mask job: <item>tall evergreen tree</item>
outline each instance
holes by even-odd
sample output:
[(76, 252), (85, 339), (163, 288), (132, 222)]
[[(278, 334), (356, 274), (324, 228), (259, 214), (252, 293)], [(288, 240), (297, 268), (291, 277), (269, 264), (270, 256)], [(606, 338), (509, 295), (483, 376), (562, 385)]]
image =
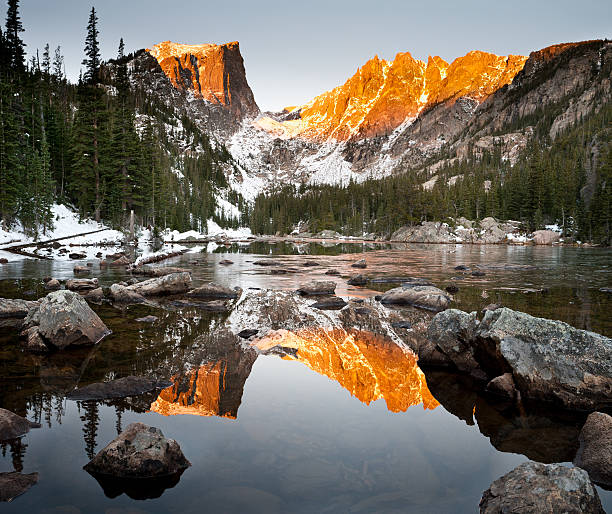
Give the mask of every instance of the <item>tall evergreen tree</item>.
[(98, 20), (94, 7), (92, 6), (87, 27), (87, 34), (85, 42), (85, 49), (84, 49), (86, 57), (82, 62), (85, 67), (85, 72), (83, 78), (85, 83), (89, 84), (93, 84), (97, 83), (101, 59), (98, 39), (99, 33), (97, 28)]
[(19, 13), (19, 0), (8, 0), (8, 9), (7, 9), (5, 38), (11, 67), (17, 72), (23, 72), (25, 69), (25, 45), (20, 37), (20, 33), (24, 32), (23, 27)]

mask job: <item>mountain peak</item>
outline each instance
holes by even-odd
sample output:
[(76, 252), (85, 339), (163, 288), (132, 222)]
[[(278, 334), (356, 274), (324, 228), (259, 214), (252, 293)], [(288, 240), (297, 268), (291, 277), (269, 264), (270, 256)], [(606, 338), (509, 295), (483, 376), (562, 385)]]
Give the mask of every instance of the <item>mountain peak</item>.
[(240, 52), (239, 43), (235, 41), (224, 44), (214, 44), (210, 43), (193, 45), (165, 41), (150, 48), (146, 51), (157, 60), (162, 70), (174, 86), (180, 90), (190, 91), (193, 95), (213, 104), (219, 105), (230, 109), (238, 118), (253, 117), (259, 113), (253, 94), (247, 82), (243, 59)]
[(258, 127), (265, 129), (272, 126), (277, 135), (286, 124), (287, 132), (286, 137), (300, 136), (309, 139), (324, 140), (328, 139), (343, 140), (368, 138), (388, 134), (407, 120), (414, 119), (425, 109), (443, 102), (454, 101), (463, 96), (468, 96), (480, 103), (504, 85), (509, 84), (523, 67), (527, 57), (519, 56), (501, 56), (481, 51), (472, 51), (449, 64), (438, 56), (428, 58), (426, 63), (413, 57), (409, 52), (398, 53), (392, 62), (376, 56), (369, 60), (344, 84), (318, 96), (299, 110), (300, 119), (276, 123), (258, 122)]

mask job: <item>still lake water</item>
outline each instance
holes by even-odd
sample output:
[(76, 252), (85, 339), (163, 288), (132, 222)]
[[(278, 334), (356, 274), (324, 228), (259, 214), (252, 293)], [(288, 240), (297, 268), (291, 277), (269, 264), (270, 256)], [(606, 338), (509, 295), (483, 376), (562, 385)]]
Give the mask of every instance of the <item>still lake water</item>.
[[(93, 349), (66, 352), (44, 357), (22, 354), (15, 333), (0, 329), (0, 406), (41, 422), (44, 427), (30, 431), (23, 439), (3, 445), (0, 471), (39, 472), (39, 483), (13, 502), (0, 506), (3, 512), (475, 512), (481, 495), (491, 482), (529, 458), (543, 462), (571, 461), (583, 418), (558, 412), (517, 412), (480, 395), (466, 377), (426, 370), (424, 375), (412, 358), (382, 336), (356, 332), (349, 339), (332, 334), (303, 336), (292, 356), (262, 355), (250, 348), (214, 338), (226, 315), (208, 314), (192, 309), (170, 311), (138, 306), (122, 311), (109, 306), (93, 307), (114, 333)], [(257, 244), (214, 248), (187, 254), (163, 264), (191, 268), (196, 285), (211, 280), (231, 287), (293, 289), (302, 283), (321, 278), (337, 280), (339, 296), (369, 297), (396, 284), (369, 282), (367, 289), (346, 286), (346, 277), (356, 271), (349, 265), (366, 253), (368, 277), (411, 276), (427, 277), (439, 286), (456, 285), (455, 307), (472, 311), (494, 302), (539, 316), (563, 320), (575, 326), (612, 336), (611, 297), (598, 289), (612, 286), (612, 251), (605, 249), (424, 245), (397, 246)], [(141, 492), (106, 490), (82, 468), (93, 454), (110, 442), (121, 428), (136, 420), (159, 427), (167, 437), (175, 438), (192, 464), (175, 486), (148, 491), (144, 500)], [(71, 278), (74, 262), (20, 261), (0, 268), (0, 297), (43, 297), (42, 277)], [(119, 400), (80, 402), (65, 399), (65, 393), (79, 386), (129, 375), (171, 377), (174, 385), (160, 392)], [(93, 272), (105, 286), (122, 278), (124, 271), (97, 269)], [(454, 270), (456, 265), (479, 266), (484, 277)], [(612, 512), (612, 493), (598, 489), (605, 509)], [(148, 313), (160, 317), (152, 326), (133, 321)], [(272, 268), (254, 264), (263, 258), (278, 261)], [(221, 267), (218, 261), (229, 257), (235, 264)], [(323, 275), (329, 269), (339, 270), (341, 277)], [(272, 275), (270, 269), (282, 269), (290, 273)], [(319, 266), (303, 267), (314, 260)]]

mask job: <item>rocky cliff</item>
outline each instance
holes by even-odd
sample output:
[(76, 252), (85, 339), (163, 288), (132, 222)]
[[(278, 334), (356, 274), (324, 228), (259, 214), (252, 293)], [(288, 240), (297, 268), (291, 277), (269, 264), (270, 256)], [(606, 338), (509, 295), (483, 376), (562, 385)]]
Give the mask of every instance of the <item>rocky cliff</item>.
[(253, 117), (260, 114), (252, 92), (247, 82), (243, 59), (240, 52), (239, 43), (235, 42), (219, 45), (214, 44), (188, 45), (164, 41), (147, 50), (157, 61), (165, 74), (176, 89), (190, 91), (196, 98), (200, 98), (212, 104), (227, 107), (236, 118), (241, 120), (246, 117)]

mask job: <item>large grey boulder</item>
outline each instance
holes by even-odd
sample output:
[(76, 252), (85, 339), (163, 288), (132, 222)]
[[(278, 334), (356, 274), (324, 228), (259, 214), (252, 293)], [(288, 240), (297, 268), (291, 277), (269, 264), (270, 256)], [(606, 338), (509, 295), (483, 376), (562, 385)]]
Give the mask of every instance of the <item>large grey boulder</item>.
[[(478, 368), (484, 377), (493, 378), (511, 372), (514, 385), (524, 399), (554, 403), (571, 409), (593, 410), (612, 406), (612, 340), (595, 333), (576, 329), (563, 322), (538, 318), (506, 308), (499, 308), (493, 311), (486, 311), (483, 320), (475, 328), (475, 315), (453, 311), (437, 314), (431, 322), (426, 343), (420, 346), (418, 354), (422, 360), (428, 357), (420, 355), (432, 346), (458, 369), (470, 372)], [(433, 357), (440, 363), (440, 355), (433, 353)], [(463, 324), (470, 329), (463, 329)]]
[(88, 472), (95, 475), (109, 476), (119, 478), (151, 478), (168, 476), (183, 472), (191, 464), (185, 457), (176, 441), (164, 437), (162, 432), (157, 428), (148, 426), (142, 423), (132, 423), (116, 438), (97, 454), (84, 468)]
[(66, 281), (66, 289), (73, 291), (84, 291), (91, 290), (95, 289), (99, 287), (99, 283), (97, 277), (92, 279), (71, 279)]
[(128, 289), (143, 296), (160, 296), (186, 293), (191, 287), (192, 278), (189, 272), (180, 272), (149, 279), (127, 287)]
[(440, 222), (424, 222), (420, 225), (411, 227), (409, 226), (403, 227), (391, 235), (391, 240), (396, 241), (419, 243), (448, 243), (453, 241), (453, 237), (449, 229), (448, 225)]
[(452, 299), (450, 295), (443, 291), (433, 286), (421, 285), (416, 286), (408, 285), (404, 285), (390, 290), (381, 296), (381, 303), (386, 304), (408, 305), (437, 312), (447, 309)]
[(305, 296), (320, 295), (332, 295), (335, 293), (336, 285), (335, 281), (315, 281), (301, 286), (297, 291), (300, 294)]
[(592, 410), (612, 405), (612, 340), (596, 333), (577, 329), (563, 322), (539, 318), (505, 308), (501, 308), (494, 311), (487, 311), (477, 330), (475, 344), (481, 366), (495, 375), (510, 371), (523, 398), (556, 403), (572, 409)]
[(28, 420), (6, 409), (0, 408), (0, 441), (8, 440), (17, 438), (29, 432), (30, 428), (40, 428), (40, 424), (31, 422)]
[(560, 238), (560, 234), (556, 232), (549, 230), (538, 230), (533, 233), (533, 243), (537, 245), (550, 245), (554, 243), (559, 242)]
[(601, 412), (594, 412), (588, 416), (587, 420), (581, 431), (579, 436), (580, 446), (574, 461), (577, 466), (586, 470), (593, 481), (604, 486), (609, 489), (612, 488), (612, 416)]
[(237, 299), (243, 291), (240, 289), (230, 289), (214, 283), (209, 283), (192, 290), (187, 293), (187, 296), (193, 298), (225, 299)]
[(598, 494), (585, 471), (576, 467), (569, 468), (560, 464), (543, 464), (527, 461), (492, 483), (489, 489), (483, 493), (480, 503), (480, 514), (522, 514), (527, 513), (550, 514), (566, 513), (585, 514), (604, 514)]
[[(466, 372), (472, 372), (480, 367), (474, 355), (474, 346), (472, 342), (479, 324), (475, 311), (469, 314), (455, 309), (449, 309), (436, 315), (430, 324), (427, 331), (427, 340), (435, 345), (435, 349), (446, 357), (448, 362), (452, 363), (457, 369)], [(419, 362), (437, 365), (444, 361), (428, 347), (420, 347), (419, 352)]]
[(28, 301), (20, 299), (10, 299), (0, 298), (0, 328), (7, 327), (14, 327), (18, 328), (22, 326), (24, 320), (30, 312), (36, 309), (40, 305), (40, 301)]
[(79, 294), (66, 290), (60, 290), (48, 294), (41, 302), (38, 308), (31, 312), (27, 317), (24, 324), (28, 328), (37, 326), (40, 335), (44, 340), (58, 349), (62, 349), (71, 346), (79, 346), (96, 344), (111, 332), (83, 298)]
[(0, 474), (0, 501), (9, 502), (27, 491), (32, 486), (36, 484), (38, 480), (38, 473), (23, 474), (16, 472), (5, 472)]

